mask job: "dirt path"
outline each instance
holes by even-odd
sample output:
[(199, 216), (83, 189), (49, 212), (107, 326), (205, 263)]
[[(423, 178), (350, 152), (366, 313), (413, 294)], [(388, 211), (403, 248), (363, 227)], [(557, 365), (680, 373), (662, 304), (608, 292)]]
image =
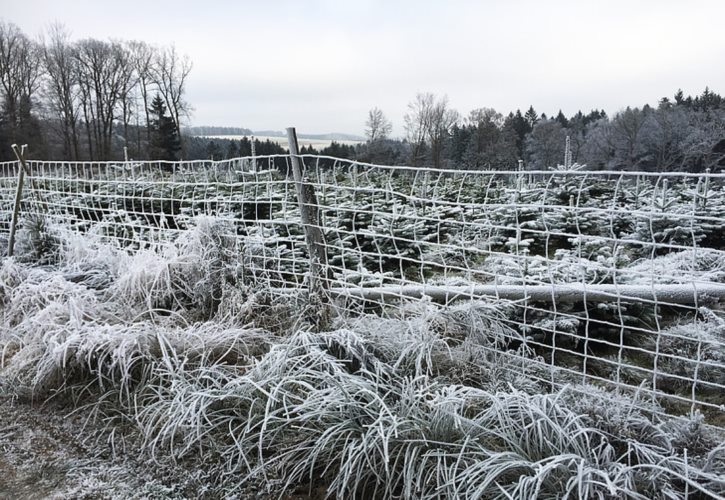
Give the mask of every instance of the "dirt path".
[(164, 484), (162, 478), (154, 476), (166, 476), (166, 483), (174, 482), (165, 471), (161, 471), (138, 458), (139, 453), (125, 453), (123, 458), (114, 458), (110, 445), (96, 441), (104, 436), (98, 429), (83, 431), (83, 416), (64, 417), (68, 410), (52, 407), (39, 407), (0, 398), (0, 499), (93, 498), (177, 498), (186, 496), (177, 486)]
[[(97, 425), (88, 425), (86, 416), (81, 411), (69, 416), (71, 409), (50, 405), (31, 405), (0, 396), (0, 500), (51, 499), (151, 499), (222, 498), (225, 494), (215, 493), (214, 481), (204, 476), (206, 467), (202, 463), (178, 465), (167, 459), (167, 463), (158, 463), (143, 452), (131, 433), (125, 436), (115, 433), (116, 454), (109, 442), (110, 434)], [(262, 492), (261, 488), (248, 485), (245, 494), (225, 498), (241, 500), (279, 498), (279, 493)], [(316, 488), (311, 496), (304, 486), (299, 493), (282, 496), (284, 500), (324, 499), (324, 490)]]

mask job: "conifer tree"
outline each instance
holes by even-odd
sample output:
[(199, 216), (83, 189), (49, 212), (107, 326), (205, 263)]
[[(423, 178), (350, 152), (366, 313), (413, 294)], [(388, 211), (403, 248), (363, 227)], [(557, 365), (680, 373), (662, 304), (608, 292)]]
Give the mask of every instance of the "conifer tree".
[(533, 128), (533, 127), (540, 119), (540, 118), (536, 111), (534, 110), (533, 106), (530, 106), (530, 107), (527, 111), (524, 117), (529, 127)]
[(149, 125), (150, 129), (151, 144), (149, 146), (151, 159), (164, 160), (177, 160), (180, 149), (180, 140), (173, 119), (166, 114), (166, 106), (160, 95), (156, 94), (149, 109), (150, 115), (153, 117)]

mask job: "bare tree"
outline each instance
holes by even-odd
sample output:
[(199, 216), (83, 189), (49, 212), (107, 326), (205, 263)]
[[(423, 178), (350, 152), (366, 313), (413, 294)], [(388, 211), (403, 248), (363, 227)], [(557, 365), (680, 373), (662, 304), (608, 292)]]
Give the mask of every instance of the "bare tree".
[(74, 48), (70, 42), (67, 30), (60, 23), (51, 26), (48, 32), (48, 40), (43, 47), (43, 62), (46, 70), (45, 89), (46, 101), (59, 126), (59, 132), (63, 142), (63, 153), (65, 158), (73, 160), (79, 159), (79, 143), (78, 130), (80, 113), (77, 96), (78, 92), (76, 81), (77, 70), (75, 66), (77, 61), (74, 55)]
[(632, 169), (637, 168), (644, 155), (642, 131), (651, 108), (645, 106), (642, 110), (628, 107), (624, 110), (616, 114), (610, 123), (612, 136), (615, 144), (614, 157), (615, 166), (619, 168)]
[(608, 119), (604, 117), (586, 126), (586, 134), (581, 153), (582, 162), (587, 164), (589, 168), (596, 169), (616, 168), (612, 166), (612, 160), (615, 150), (615, 139), (612, 131), (612, 127)]
[(2, 107), (3, 117), (9, 131), (11, 142), (27, 141), (27, 128), (31, 119), (32, 100), (40, 84), (41, 69), (38, 45), (29, 39), (16, 25), (0, 21), (0, 82), (2, 93)]
[(155, 68), (155, 82), (166, 104), (169, 113), (176, 127), (177, 134), (181, 138), (181, 124), (182, 118), (187, 117), (191, 110), (190, 105), (185, 101), (184, 97), (186, 82), (192, 68), (192, 63), (188, 57), (179, 55), (173, 45), (162, 50), (157, 54)]
[(431, 157), (434, 168), (441, 168), (443, 165), (443, 151), (446, 141), (450, 135), (451, 129), (459, 120), (460, 116), (458, 112), (448, 107), (447, 97), (445, 96), (433, 104), (430, 122), (429, 138), (431, 149)]
[(386, 139), (392, 131), (392, 124), (383, 113), (383, 111), (376, 107), (375, 107), (369, 111), (367, 120), (365, 133), (369, 142), (372, 143), (377, 141)]
[(115, 44), (114, 56), (118, 59), (119, 77), (119, 96), (120, 114), (123, 130), (124, 143), (127, 147), (130, 143), (129, 136), (129, 127), (132, 115), (137, 111), (136, 98), (138, 79), (137, 73), (134, 68), (133, 54), (128, 43), (124, 42)]
[(686, 136), (683, 140), (682, 147), (682, 161), (680, 169), (695, 171), (702, 171), (707, 168), (717, 168), (720, 155), (714, 153), (715, 146), (722, 141), (725, 136), (725, 109), (711, 109), (706, 111), (693, 111), (689, 113), (689, 123)]
[[(157, 50), (144, 42), (133, 41), (129, 43), (129, 49), (131, 52), (131, 59), (136, 77), (137, 89), (140, 95), (145, 118), (146, 142), (148, 145), (151, 141), (151, 135), (149, 110), (150, 102), (150, 88), (154, 85), (155, 72), (154, 65), (157, 58)], [(137, 151), (141, 152), (140, 128), (139, 126), (137, 140)]]
[(443, 161), (443, 149), (452, 127), (460, 118), (458, 112), (449, 108), (446, 95), (437, 100), (432, 93), (418, 93), (415, 100), (408, 104), (408, 113), (404, 116), (406, 132), (411, 146), (411, 163), (415, 166), (421, 164), (424, 158), (426, 146), (430, 148), (430, 158), (432, 165), (436, 168), (441, 168)]
[(656, 171), (670, 171), (682, 168), (682, 156), (683, 145), (688, 133), (688, 114), (685, 108), (680, 106), (674, 106), (668, 102), (661, 102), (659, 107), (646, 117), (640, 134), (642, 139), (644, 154), (644, 166), (648, 169), (652, 169)]
[(408, 103), (408, 112), (404, 115), (405, 127), (407, 139), (411, 147), (411, 157), (410, 159), (412, 166), (418, 166), (423, 162), (428, 134), (431, 127), (431, 117), (435, 99), (433, 93), (418, 93), (414, 101)]
[[(81, 101), (89, 143), (89, 154), (92, 159), (106, 160), (111, 158), (111, 153), (114, 119), (124, 89), (127, 84), (128, 73), (128, 65), (122, 45), (116, 42), (105, 42), (92, 39), (88, 39), (78, 42), (76, 56), (78, 63), (78, 77)], [(93, 143), (96, 145), (94, 154)]]

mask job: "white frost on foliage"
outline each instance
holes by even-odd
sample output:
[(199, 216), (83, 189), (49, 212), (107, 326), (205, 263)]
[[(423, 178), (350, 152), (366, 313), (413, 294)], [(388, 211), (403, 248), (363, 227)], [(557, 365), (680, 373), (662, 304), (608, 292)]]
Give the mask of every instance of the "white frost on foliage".
[(711, 249), (701, 248), (697, 249), (671, 253), (651, 259), (643, 259), (630, 266), (621, 275), (620, 282), (632, 284), (672, 284), (696, 282), (700, 283), (713, 282), (721, 283), (725, 282), (725, 252)]

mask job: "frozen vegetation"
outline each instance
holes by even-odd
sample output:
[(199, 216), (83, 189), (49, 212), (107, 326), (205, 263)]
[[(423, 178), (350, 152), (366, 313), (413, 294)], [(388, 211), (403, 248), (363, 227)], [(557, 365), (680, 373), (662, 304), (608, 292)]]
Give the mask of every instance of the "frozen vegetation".
[[(84, 444), (87, 453), (110, 457), (107, 475), (124, 478), (152, 464), (164, 477), (151, 479), (134, 491), (137, 496), (202, 497), (327, 496), (337, 498), (711, 498), (725, 495), (725, 448), (721, 423), (712, 425), (697, 411), (668, 416), (662, 407), (638, 390), (613, 392), (604, 386), (586, 385), (563, 366), (540, 362), (545, 355), (511, 319), (516, 307), (492, 301), (471, 301), (444, 308), (428, 301), (415, 301), (372, 314), (340, 306), (326, 331), (313, 331), (316, 308), (301, 289), (283, 295), (271, 293), (269, 271), (254, 240), (239, 246), (229, 221), (198, 217), (172, 241), (130, 254), (109, 243), (102, 227), (89, 226), (84, 234), (39, 219), (27, 220), (18, 235), (16, 257), (3, 259), (0, 268), (0, 396), (21, 402), (50, 402), (76, 414), (78, 436), (93, 428)], [(719, 311), (703, 307), (696, 315), (669, 321), (662, 343), (643, 333), (641, 343), (656, 342), (661, 371), (673, 374), (672, 386), (696, 368), (700, 380), (723, 385), (725, 323)], [(661, 257), (674, 280), (692, 271), (722, 281), (722, 263), (717, 260), (694, 270), (686, 254), (672, 252)], [(129, 488), (99, 492), (91, 483), (65, 490), (68, 495), (128, 496)], [(618, 375), (636, 387), (642, 375), (634, 368)], [(113, 457), (129, 457), (137, 465), (114, 469)], [(635, 283), (641, 262), (621, 265)], [(628, 364), (619, 359), (600, 370), (619, 370)], [(543, 314), (531, 321), (557, 321)], [(682, 361), (692, 353), (698, 364)], [(570, 257), (555, 262), (577, 265)], [(617, 258), (606, 251), (601, 259)]]

